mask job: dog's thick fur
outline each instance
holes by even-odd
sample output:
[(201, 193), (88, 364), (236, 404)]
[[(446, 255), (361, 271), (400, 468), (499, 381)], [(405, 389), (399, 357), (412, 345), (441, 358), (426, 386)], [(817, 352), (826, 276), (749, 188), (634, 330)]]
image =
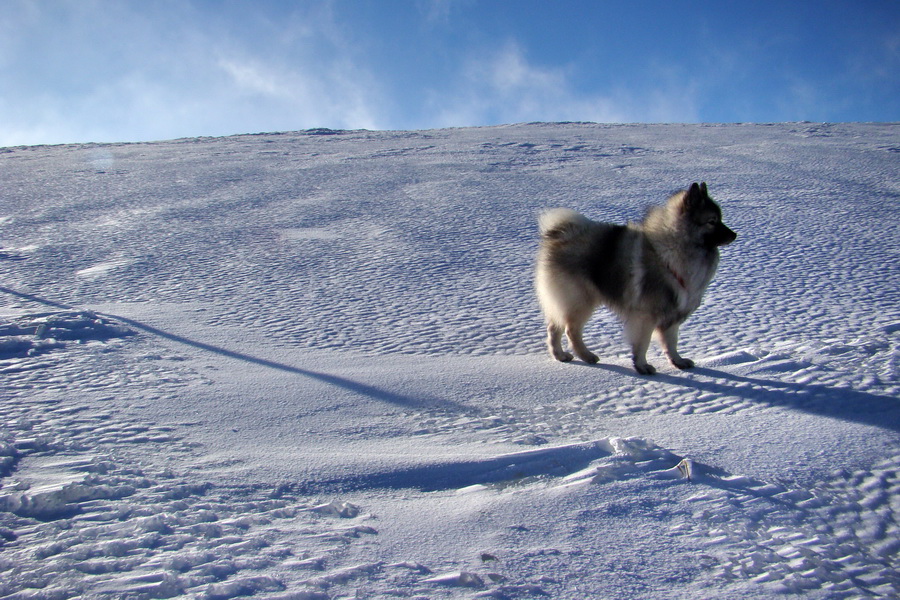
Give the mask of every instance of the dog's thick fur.
[(551, 209), (540, 216), (541, 239), (536, 270), (537, 293), (547, 324), (549, 351), (555, 359), (565, 362), (573, 360), (573, 355), (562, 349), (562, 333), (566, 333), (572, 351), (585, 362), (596, 363), (599, 358), (589, 351), (581, 337), (584, 326), (598, 305), (606, 305), (624, 321), (625, 335), (631, 345), (634, 367), (641, 374), (654, 374), (656, 369), (646, 361), (646, 353), (655, 329), (672, 363), (680, 369), (690, 369), (694, 362), (679, 355), (677, 347), (679, 325), (700, 305), (705, 290), (715, 274), (719, 259), (718, 247), (733, 242), (737, 235), (722, 223), (721, 209), (709, 196), (706, 184), (694, 183), (691, 187), (670, 197), (666, 204), (651, 209), (643, 222), (625, 226), (593, 221), (569, 209)]

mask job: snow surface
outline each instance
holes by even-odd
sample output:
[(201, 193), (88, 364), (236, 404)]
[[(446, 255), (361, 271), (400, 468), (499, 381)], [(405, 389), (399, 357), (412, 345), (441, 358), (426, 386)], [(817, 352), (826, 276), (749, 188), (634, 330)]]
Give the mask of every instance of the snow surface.
[[(0, 598), (435, 598), (768, 598), (780, 594), (819, 598), (898, 597), (900, 536), (900, 233), (900, 126), (894, 124), (660, 125), (616, 126), (570, 123), (411, 132), (313, 131), (150, 143), (0, 148)], [(545, 353), (542, 322), (531, 285), (540, 209), (563, 205), (604, 221), (635, 219), (674, 190), (707, 180), (738, 240), (723, 250), (720, 270), (702, 306), (682, 329), (682, 349), (699, 367), (683, 373), (668, 365), (655, 345), (648, 358), (662, 370), (652, 379), (634, 374), (617, 321), (600, 312), (585, 333), (601, 364), (556, 363)]]

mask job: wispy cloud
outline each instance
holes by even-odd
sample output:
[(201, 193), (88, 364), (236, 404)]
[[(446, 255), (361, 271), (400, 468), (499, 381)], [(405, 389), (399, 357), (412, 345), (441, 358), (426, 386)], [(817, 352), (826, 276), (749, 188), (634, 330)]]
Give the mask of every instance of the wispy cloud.
[(378, 128), (381, 124), (376, 102), (378, 85), (366, 71), (345, 59), (335, 60), (322, 69), (300, 64), (286, 65), (271, 61), (265, 62), (257, 58), (219, 58), (216, 65), (228, 78), (223, 91), (231, 103), (238, 105), (251, 98), (260, 113), (288, 128), (307, 126), (326, 126), (340, 128)]
[(622, 85), (599, 91), (579, 88), (578, 81), (588, 75), (583, 72), (587, 65), (565, 65), (549, 66), (537, 65), (529, 61), (524, 48), (514, 41), (508, 41), (496, 50), (468, 61), (457, 84), (451, 92), (433, 92), (432, 103), (440, 113), (440, 122), (446, 126), (537, 121), (567, 121), (625, 122), (654, 120), (659, 121), (690, 121), (696, 119), (696, 103), (692, 100), (691, 93), (696, 84), (679, 80), (660, 66), (655, 86), (642, 90), (630, 89)]
[(89, 141), (126, 141), (320, 127), (349, 128), (377, 128), (382, 125), (380, 104), (383, 97), (377, 81), (357, 60), (352, 42), (332, 20), (326, 4), (294, 17), (296, 23), (287, 28), (283, 22), (260, 20), (233, 28), (234, 15), (221, 21), (174, 1), (146, 4), (88, 2), (63, 4), (21, 3), (14, 13), (20, 27), (3, 26), (4, 39), (0, 43), (0, 145)]
[(273, 98), (288, 98), (292, 96), (284, 84), (283, 78), (266, 66), (253, 64), (249, 62), (223, 58), (218, 61), (217, 66), (223, 70), (230, 78), (238, 90)]
[(449, 21), (454, 8), (463, 3), (470, 3), (470, 0), (417, 0), (416, 4), (420, 12), (424, 17), (425, 23), (429, 25), (447, 24)]

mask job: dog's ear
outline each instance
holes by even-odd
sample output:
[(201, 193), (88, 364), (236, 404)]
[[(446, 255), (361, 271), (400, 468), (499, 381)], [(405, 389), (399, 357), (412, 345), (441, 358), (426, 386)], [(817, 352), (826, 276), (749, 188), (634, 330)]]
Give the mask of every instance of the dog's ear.
[(691, 210), (700, 208), (703, 204), (706, 188), (704, 183), (702, 189), (695, 181), (689, 188), (684, 197), (682, 209), (686, 212)]
[(708, 190), (707, 185), (705, 182), (701, 182), (700, 186), (700, 190), (703, 196), (708, 197)]

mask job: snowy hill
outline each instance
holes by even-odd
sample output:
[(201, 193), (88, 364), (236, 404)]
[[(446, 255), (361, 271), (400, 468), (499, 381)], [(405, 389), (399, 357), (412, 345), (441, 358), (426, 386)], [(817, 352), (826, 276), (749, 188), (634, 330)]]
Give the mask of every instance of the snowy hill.
[[(769, 598), (778, 592), (813, 598), (874, 598), (900, 595), (900, 233), (900, 126), (891, 124), (665, 125), (620, 126), (570, 123), (411, 132), (313, 131), (136, 144), (0, 148), (0, 598), (10, 598), (508, 598)], [(585, 332), (599, 365), (555, 363), (546, 353), (532, 278), (539, 211), (565, 205), (598, 220), (628, 221), (679, 188), (704, 180), (739, 239), (723, 250), (720, 269), (701, 307), (682, 329), (681, 351), (699, 366), (685, 373), (668, 366), (656, 345), (647, 357), (661, 372), (648, 378), (634, 374), (617, 320), (599, 312)]]

